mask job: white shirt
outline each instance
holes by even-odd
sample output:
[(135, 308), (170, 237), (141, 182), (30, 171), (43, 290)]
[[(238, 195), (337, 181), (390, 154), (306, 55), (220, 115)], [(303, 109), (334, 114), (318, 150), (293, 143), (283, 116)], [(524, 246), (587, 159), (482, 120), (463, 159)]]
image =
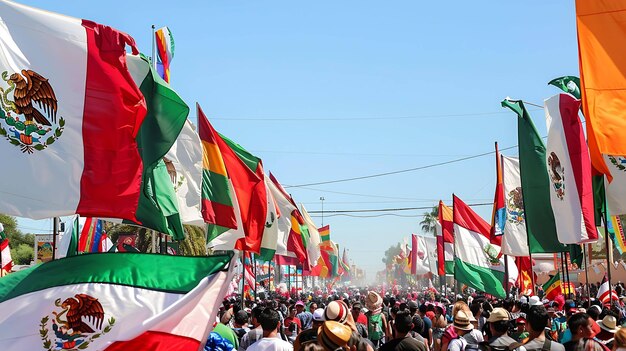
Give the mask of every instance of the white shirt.
[(268, 338), (270, 337), (264, 337), (255, 343), (251, 345), (247, 349), (247, 351), (293, 351), (293, 347), (291, 343), (285, 341), (277, 337)]

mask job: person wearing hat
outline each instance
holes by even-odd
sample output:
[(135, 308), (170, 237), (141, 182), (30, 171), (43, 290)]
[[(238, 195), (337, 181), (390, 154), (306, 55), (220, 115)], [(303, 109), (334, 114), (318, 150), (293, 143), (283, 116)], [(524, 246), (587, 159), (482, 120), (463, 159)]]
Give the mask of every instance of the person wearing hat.
[(348, 343), (352, 335), (352, 330), (347, 326), (335, 321), (325, 321), (318, 329), (317, 344), (323, 347), (325, 351), (335, 351), (339, 349), (348, 350)]
[(373, 343), (376, 349), (381, 344), (383, 339), (386, 334), (391, 334), (387, 332), (388, 326), (385, 316), (381, 313), (382, 309), (382, 297), (377, 293), (371, 290), (366, 297), (366, 306), (368, 310), (366, 315), (368, 322), (368, 338)]
[(519, 342), (522, 342), (527, 338), (529, 334), (527, 330), (527, 322), (525, 317), (524, 317), (519, 316), (515, 321), (515, 330), (511, 335), (512, 338)]
[(249, 351), (293, 351), (293, 346), (289, 342), (282, 340), (278, 334), (278, 331), (281, 325), (279, 312), (269, 307), (262, 310), (260, 317), (260, 322), (263, 332), (263, 337), (259, 340), (251, 345), (246, 349)]
[(499, 307), (493, 309), (486, 321), (488, 322), (489, 327), (492, 337), (487, 342), (489, 346), (501, 349), (507, 348), (511, 345), (518, 342), (507, 334), (511, 325), (511, 320), (510, 313), (506, 309)]
[(398, 311), (394, 320), (395, 338), (383, 344), (379, 349), (379, 351), (426, 351), (427, 349), (424, 343), (410, 336), (410, 332), (413, 328), (413, 318), (409, 311), (404, 310), (402, 311)]
[(293, 344), (295, 350), (299, 350), (301, 346), (308, 342), (317, 342), (318, 330), (325, 321), (324, 316), (324, 309), (320, 308), (314, 311), (312, 321), (312, 327), (302, 331), (300, 334), (298, 334)]
[(466, 312), (466, 310), (458, 310), (454, 316), (453, 324), (453, 328), (457, 336), (448, 343), (447, 350), (450, 351), (464, 351), (468, 344), (467, 340), (463, 336), (470, 332), (474, 327), (470, 320), (471, 312)]
[(542, 350), (547, 351), (564, 351), (563, 345), (551, 340), (546, 337), (546, 332), (549, 321), (549, 316), (545, 306), (533, 306), (526, 312), (526, 328), (529, 334), (527, 339), (522, 346), (528, 351), (538, 351)]
[(600, 340), (605, 345), (609, 348), (612, 348), (615, 335), (616, 331), (622, 327), (617, 324), (617, 319), (612, 315), (606, 315), (602, 320), (598, 320), (597, 323), (601, 330), (596, 336), (596, 339)]

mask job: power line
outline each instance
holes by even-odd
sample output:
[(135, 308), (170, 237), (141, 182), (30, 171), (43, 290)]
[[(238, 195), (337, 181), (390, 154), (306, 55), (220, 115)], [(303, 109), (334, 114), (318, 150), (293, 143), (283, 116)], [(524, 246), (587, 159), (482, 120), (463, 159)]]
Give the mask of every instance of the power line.
[[(324, 214), (325, 217), (327, 213), (330, 215), (335, 214), (356, 213), (379, 212), (395, 212), (399, 211), (422, 210), (431, 210), (434, 206), (422, 206), (420, 207), (409, 207), (393, 208), (371, 209), (366, 209), (344, 210), (336, 210), (314, 211), (310, 211), (307, 213), (314, 214)], [(489, 202), (485, 203), (479, 203), (469, 204), (467, 205), (473, 207), (480, 206), (493, 205), (493, 202)]]
[[(367, 179), (392, 175), (416, 171), (445, 165), (459, 162), (471, 159), (477, 158), (495, 153), (495, 150), (488, 152), (479, 154), (447, 161), (437, 163), (418, 167), (400, 170), (357, 177), (347, 178), (336, 180), (312, 183), (303, 184), (297, 185), (285, 185), (284, 188), (289, 188), (293, 187), (302, 188), (307, 186), (316, 185), (330, 184), (358, 180)], [(500, 151), (503, 151), (512, 149), (517, 148), (517, 145), (509, 147), (500, 149)]]
[[(495, 111), (493, 112), (472, 113), (460, 114), (450, 114), (428, 115), (398, 116), (394, 116), (362, 117), (332, 117), (302, 118), (297, 118), (289, 117), (283, 118), (279, 117), (261, 118), (251, 118), (231, 117), (211, 118), (211, 120), (245, 121), (303, 121), (345, 121), (368, 120), (396, 120), (419, 119), (441, 118), (460, 117), (473, 117), (490, 116), (511, 113), (508, 111)], [(536, 109), (530, 111), (536, 111)]]

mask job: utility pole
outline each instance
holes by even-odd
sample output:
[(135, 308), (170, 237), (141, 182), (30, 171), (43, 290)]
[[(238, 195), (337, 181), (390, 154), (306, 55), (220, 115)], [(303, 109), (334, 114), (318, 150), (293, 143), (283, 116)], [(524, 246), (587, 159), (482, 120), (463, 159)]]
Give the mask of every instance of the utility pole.
[(324, 202), (325, 198), (324, 197), (320, 197), (321, 205), (321, 226), (324, 226)]

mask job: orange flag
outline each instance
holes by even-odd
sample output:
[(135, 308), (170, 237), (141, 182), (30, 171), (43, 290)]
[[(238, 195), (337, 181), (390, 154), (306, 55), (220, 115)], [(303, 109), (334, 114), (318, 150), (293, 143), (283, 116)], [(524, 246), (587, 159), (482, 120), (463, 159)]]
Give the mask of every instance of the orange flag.
[(626, 47), (624, 43), (626, 37), (626, 0), (576, 0), (576, 10), (579, 50), (579, 60), (581, 79), (582, 106), (584, 115), (587, 119), (587, 133), (591, 159), (595, 169), (612, 179), (602, 155), (626, 155)]

